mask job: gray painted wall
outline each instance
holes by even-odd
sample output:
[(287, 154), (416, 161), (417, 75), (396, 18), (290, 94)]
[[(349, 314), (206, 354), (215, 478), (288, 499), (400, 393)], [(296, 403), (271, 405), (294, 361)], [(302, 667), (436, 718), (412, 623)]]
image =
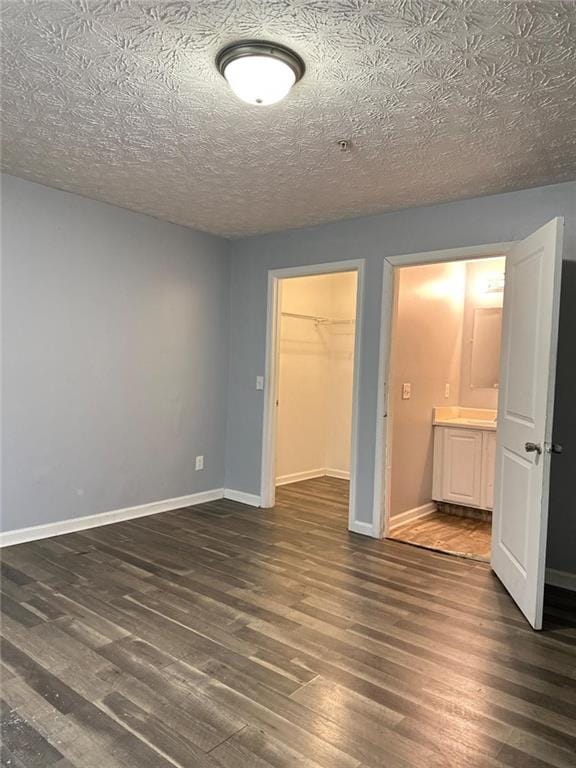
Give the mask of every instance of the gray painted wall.
[[(576, 573), (576, 253), (573, 248), (571, 255), (573, 260), (564, 262), (563, 267), (559, 326), (560, 327), (555, 400), (554, 440), (563, 446), (563, 454), (553, 457), (551, 472), (550, 507), (548, 535), (548, 567), (563, 571)], [(576, 213), (574, 208), (572, 218)]]
[[(522, 238), (554, 216), (565, 215), (565, 259), (576, 261), (576, 183), (572, 183), (353, 220), (233, 243), (4, 175), (2, 200), (3, 300), (3, 528), (7, 530), (91, 514), (219, 487), (259, 494), (263, 400), (254, 378), (264, 371), (267, 269), (353, 258), (367, 259), (362, 345), (365, 364), (360, 376), (358, 509), (360, 520), (371, 521), (372, 505), (382, 269), (382, 256)], [(576, 529), (573, 483), (576, 453), (574, 336), (576, 332), (576, 270), (566, 263), (563, 283), (556, 433), (566, 452), (553, 463), (550, 530), (550, 567), (575, 571)], [(207, 469), (194, 473), (194, 457), (203, 452)]]
[[(259, 494), (263, 411), (263, 392), (255, 390), (255, 376), (264, 372), (265, 349), (267, 273), (269, 269), (354, 258), (366, 258), (366, 273), (362, 338), (363, 367), (360, 373), (359, 444), (359, 467), (357, 491), (357, 515), (359, 520), (371, 522), (373, 499), (375, 420), (378, 386), (378, 366), (383, 257), (414, 252), (521, 239), (555, 216), (565, 216), (564, 258), (576, 261), (576, 182), (351, 220), (300, 230), (245, 239), (236, 243), (231, 264), (231, 321), (226, 462), (226, 486), (252, 494)], [(550, 566), (576, 571), (573, 554), (576, 535), (574, 504), (566, 505), (573, 491), (572, 478), (576, 464), (576, 445), (573, 432), (565, 442), (565, 455), (556, 461), (553, 478), (556, 488), (565, 485), (564, 493), (553, 493), (552, 526), (556, 531), (551, 537), (554, 546)], [(567, 370), (566, 355), (571, 356), (564, 311), (561, 371)], [(567, 409), (573, 408), (573, 398), (563, 397), (557, 415), (557, 424), (569, 420)]]
[[(3, 305), (3, 529), (9, 530), (117, 509), (223, 486), (228, 340), (229, 268), (229, 242), (97, 202), (4, 175), (2, 194)], [(195, 455), (205, 454), (206, 470), (194, 472)]]

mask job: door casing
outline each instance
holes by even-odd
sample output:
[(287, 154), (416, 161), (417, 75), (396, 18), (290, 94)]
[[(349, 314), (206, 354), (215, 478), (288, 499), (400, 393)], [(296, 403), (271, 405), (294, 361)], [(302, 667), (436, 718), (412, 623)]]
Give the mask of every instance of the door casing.
[(393, 322), (395, 299), (395, 269), (403, 267), (498, 257), (506, 257), (517, 241), (507, 241), (482, 245), (400, 255), (384, 258), (381, 327), (380, 336), (379, 374), (375, 458), (373, 528), (375, 537), (380, 538), (388, 536), (390, 524), (391, 430), (391, 403), (388, 383), (390, 366), (390, 354), (393, 330)]
[(365, 524), (356, 520), (356, 483), (358, 460), (358, 418), (359, 396), (359, 375), (362, 362), (362, 352), (361, 345), (364, 302), (364, 281), (365, 259), (358, 259), (269, 270), (268, 275), (268, 297), (266, 339), (266, 350), (261, 475), (261, 506), (266, 508), (274, 506), (276, 482), (276, 456), (278, 376), (280, 346), (279, 339), (280, 287), (282, 279), (345, 272), (357, 272), (356, 318), (355, 329), (351, 436), (348, 529), (360, 533), (365, 533)]

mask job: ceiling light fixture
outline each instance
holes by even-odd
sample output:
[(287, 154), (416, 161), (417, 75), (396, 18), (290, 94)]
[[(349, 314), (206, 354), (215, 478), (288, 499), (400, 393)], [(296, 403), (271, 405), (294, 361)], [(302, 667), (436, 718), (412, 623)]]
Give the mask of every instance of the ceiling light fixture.
[(216, 63), (218, 70), (225, 78), (233, 91), (241, 100), (254, 105), (263, 106), (275, 103), (283, 99), (295, 83), (302, 78), (305, 68), (303, 60), (294, 52), (282, 45), (263, 41), (240, 41), (225, 48), (218, 53)]

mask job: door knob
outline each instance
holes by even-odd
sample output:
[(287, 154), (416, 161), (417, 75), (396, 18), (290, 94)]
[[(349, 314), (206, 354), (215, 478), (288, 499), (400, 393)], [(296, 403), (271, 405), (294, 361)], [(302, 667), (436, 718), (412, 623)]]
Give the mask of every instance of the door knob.
[(530, 442), (526, 442), (525, 445), (525, 451), (531, 453), (529, 452), (534, 452), (538, 454), (542, 454), (542, 448), (540, 444), (538, 443)]

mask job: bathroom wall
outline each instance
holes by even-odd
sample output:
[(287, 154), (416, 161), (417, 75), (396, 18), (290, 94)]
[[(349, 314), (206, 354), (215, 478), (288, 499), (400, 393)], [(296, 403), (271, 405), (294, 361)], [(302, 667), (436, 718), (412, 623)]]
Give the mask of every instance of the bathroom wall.
[[(284, 314), (281, 318), (280, 343), (276, 477), (279, 483), (292, 482), (311, 476), (323, 475), (327, 469), (331, 474), (347, 475), (349, 468), (353, 365), (354, 325), (345, 324), (339, 325), (317, 324), (311, 320), (291, 317)], [(353, 318), (355, 313), (356, 273), (340, 273), (283, 280), (281, 284), (281, 312), (331, 318)]]
[(505, 258), (500, 258), (483, 260), (471, 261), (466, 264), (466, 282), (464, 307), (462, 355), (460, 395), (460, 405), (467, 407), (496, 409), (498, 401), (498, 388), (471, 388), (470, 383), (472, 344), (475, 309), (482, 307), (502, 307), (503, 301), (503, 292), (487, 292), (487, 280), (504, 276), (505, 268)]
[[(404, 268), (396, 271), (396, 311), (391, 354), (391, 428), (392, 434), (391, 517), (431, 502), (432, 492), (433, 440), (433, 407), (440, 405), (454, 405), (459, 404), (463, 314), (466, 272), (465, 262)], [(411, 385), (411, 399), (402, 399), (402, 387), (405, 382)], [(447, 384), (449, 388), (449, 396), (445, 397)]]

